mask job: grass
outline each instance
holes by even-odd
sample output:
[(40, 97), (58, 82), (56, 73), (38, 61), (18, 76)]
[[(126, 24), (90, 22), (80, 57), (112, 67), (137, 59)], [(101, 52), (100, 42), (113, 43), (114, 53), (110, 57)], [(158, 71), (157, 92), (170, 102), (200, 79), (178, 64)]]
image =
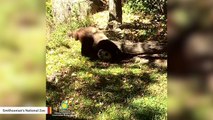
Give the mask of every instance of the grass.
[[(76, 115), (75, 119), (116, 120), (165, 120), (167, 117), (167, 75), (165, 69), (151, 65), (151, 63), (146, 63), (142, 64), (137, 62), (118, 64), (112, 64), (99, 61), (91, 61), (86, 58), (81, 56), (80, 51), (81, 46), (79, 42), (67, 37), (67, 31), (71, 29), (72, 30), (80, 27), (89, 25), (89, 23), (81, 24), (72, 22), (72, 24), (65, 24), (57, 26), (50, 32), (49, 39), (47, 43), (46, 60), (46, 72), (48, 77), (55, 76), (55, 80), (52, 84), (47, 83), (47, 105), (53, 107), (53, 111), (59, 111), (61, 102), (65, 100), (69, 101), (69, 109)], [(63, 119), (54, 117), (51, 120)], [(71, 118), (62, 118), (66, 120)]]
[(159, 71), (159, 68), (150, 68), (148, 64), (131, 63), (119, 64), (111, 64), (98, 61), (90, 61), (86, 58), (80, 55), (80, 43), (72, 39), (67, 38), (65, 33), (60, 31), (59, 29), (63, 30), (63, 28), (57, 28), (58, 31), (54, 31), (52, 39), (47, 45), (48, 49), (46, 58), (47, 62), (47, 67), (46, 69), (48, 77), (59, 72), (64, 75), (57, 76), (58, 82), (55, 84), (56, 88), (52, 89), (53, 86), (47, 87), (47, 97), (49, 98), (48, 105), (53, 106), (54, 110), (57, 110), (62, 100), (66, 99), (70, 100), (70, 110), (74, 111), (78, 118), (104, 120), (118, 120), (122, 119), (127, 120), (131, 119), (158, 120), (162, 120), (166, 119), (167, 103), (167, 84), (166, 73)]

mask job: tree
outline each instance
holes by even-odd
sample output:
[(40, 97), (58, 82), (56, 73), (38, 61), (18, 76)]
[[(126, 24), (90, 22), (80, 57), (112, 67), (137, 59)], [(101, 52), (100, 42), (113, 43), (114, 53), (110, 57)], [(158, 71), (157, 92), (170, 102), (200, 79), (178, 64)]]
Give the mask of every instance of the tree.
[(88, 18), (89, 12), (90, 12), (92, 8), (91, 7), (91, 3), (93, 3), (89, 0), (79, 1), (81, 0), (52, 0), (52, 9), (54, 22), (57, 23), (69, 22), (73, 20), (84, 20), (87, 16)]
[(122, 2), (121, 1), (123, 0), (109, 0), (109, 22), (114, 21), (114, 20), (120, 23), (122, 23)]

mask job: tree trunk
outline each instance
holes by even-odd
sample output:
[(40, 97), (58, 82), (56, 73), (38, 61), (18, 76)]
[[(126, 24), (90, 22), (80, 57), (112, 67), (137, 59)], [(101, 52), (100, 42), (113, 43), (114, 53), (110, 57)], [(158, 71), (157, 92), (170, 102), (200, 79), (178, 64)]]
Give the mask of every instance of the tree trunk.
[(73, 20), (77, 20), (75, 19), (79, 20), (84, 19), (88, 16), (89, 11), (90, 13), (91, 8), (90, 6), (91, 2), (88, 0), (52, 0), (52, 11), (53, 9), (54, 22), (56, 23), (71, 22)]
[(109, 0), (109, 22), (114, 21), (114, 20), (120, 23), (122, 23), (122, 2), (121, 1), (123, 0)]
[(52, 7), (54, 19), (55, 24), (56, 23), (61, 23), (63, 22), (68, 18), (69, 14), (68, 7), (72, 6), (71, 5), (71, 2), (68, 0), (52, 0)]

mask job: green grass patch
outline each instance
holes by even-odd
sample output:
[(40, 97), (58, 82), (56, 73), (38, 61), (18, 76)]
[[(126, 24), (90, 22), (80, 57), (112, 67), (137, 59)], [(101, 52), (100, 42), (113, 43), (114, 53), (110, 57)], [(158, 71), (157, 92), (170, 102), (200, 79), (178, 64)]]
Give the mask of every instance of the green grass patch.
[(81, 56), (80, 52), (81, 46), (79, 42), (67, 37), (67, 31), (79, 27), (74, 23), (71, 25), (62, 25), (56, 26), (50, 35), (50, 38), (47, 43), (46, 60), (46, 70), (48, 77), (58, 72), (62, 74), (56, 76), (58, 81), (52, 85), (47, 85), (47, 99), (48, 97), (47, 105), (53, 107), (53, 111), (58, 111), (62, 100), (69, 100), (70, 110), (74, 112), (78, 119), (114, 120), (132, 120), (130, 119), (139, 120), (143, 119), (146, 120), (162, 120), (166, 119), (167, 97), (167, 82), (166, 73), (158, 68), (151, 67), (147, 64), (135, 63), (113, 64), (97, 61), (91, 61), (87, 58)]

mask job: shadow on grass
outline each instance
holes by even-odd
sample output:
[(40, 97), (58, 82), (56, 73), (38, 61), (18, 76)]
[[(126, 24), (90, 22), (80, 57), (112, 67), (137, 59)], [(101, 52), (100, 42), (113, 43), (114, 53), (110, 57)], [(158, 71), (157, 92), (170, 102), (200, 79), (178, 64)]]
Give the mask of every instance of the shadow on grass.
[(167, 73), (167, 65), (163, 66), (156, 65), (155, 61), (158, 60), (162, 61), (166, 61), (166, 63), (168, 58), (166, 57), (148, 57), (145, 59), (148, 59), (148, 63), (146, 64), (150, 67), (148, 68), (157, 69), (159, 73), (163, 73), (161, 74)]
[[(151, 23), (143, 23), (143, 21), (140, 21), (136, 20), (129, 23), (123, 23), (119, 28), (126, 31), (122, 36), (121, 36), (119, 32), (108, 30), (110, 31), (106, 31), (107, 36), (111, 39), (114, 40), (118, 40), (118, 41), (123, 39), (130, 40), (133, 42), (142, 42), (148, 40), (162, 41), (160, 42), (166, 44), (167, 42), (167, 31), (166, 26), (164, 26), (162, 22), (159, 22), (151, 21)], [(164, 28), (160, 30), (159, 28)], [(132, 32), (129, 32), (130, 31)]]
[[(125, 103), (127, 98), (131, 98), (130, 99), (138, 95), (142, 96), (145, 94), (147, 94), (146, 88), (148, 85), (149, 84), (156, 82), (152, 80), (151, 80), (149, 75), (145, 73), (141, 75), (135, 75), (131, 73), (125, 74), (114, 75), (110, 74), (106, 75), (100, 75), (97, 73), (92, 73), (96, 76), (98, 76), (98, 77), (95, 82), (91, 84), (87, 84), (76, 90), (78, 91), (84, 96), (91, 99), (94, 99), (94, 96), (97, 101), (107, 103), (105, 104), (118, 103)], [(98, 94), (98, 92), (103, 92), (100, 94)]]
[[(100, 70), (105, 69), (110, 69), (110, 63), (103, 66), (96, 66), (100, 63), (94, 63), (95, 66), (90, 68), (86, 68), (75, 66), (71, 67), (66, 74), (62, 74), (56, 77), (58, 83), (47, 83), (47, 96), (50, 96), (50, 98), (47, 102), (47, 106), (52, 106), (54, 111), (58, 111), (61, 102), (66, 99), (69, 100), (71, 99), (71, 106), (70, 110), (75, 112), (78, 116), (72, 119), (95, 119), (97, 115), (105, 111), (109, 107), (114, 104), (118, 104), (126, 107), (127, 108), (132, 107), (129, 103), (133, 98), (142, 97), (148, 95), (152, 95), (147, 88), (149, 85), (158, 82), (151, 77), (149, 73), (145, 72), (140, 72), (142, 73), (135, 74), (130, 71), (120, 72), (116, 73), (110, 72), (100, 72)], [(134, 119), (141, 119), (142, 116), (146, 116), (152, 118), (152, 114), (160, 114), (156, 109), (141, 111), (135, 111), (131, 108), (131, 113)], [(89, 72), (90, 73), (89, 77), (80, 78), (82, 77), (74, 74), (76, 72), (80, 74), (81, 72), (85, 73)], [(53, 120), (57, 120), (59, 117), (55, 117), (47, 116)], [(62, 119), (70, 119), (72, 118), (67, 117)], [(122, 68), (122, 65), (115, 66)], [(132, 68), (127, 68), (130, 69)]]
[(135, 119), (138, 120), (157, 120), (166, 119), (166, 117), (161, 117), (164, 115), (164, 111), (163, 113), (160, 109), (151, 107), (145, 107), (143, 108), (137, 108), (137, 110), (136, 110), (133, 112), (132, 112)]

